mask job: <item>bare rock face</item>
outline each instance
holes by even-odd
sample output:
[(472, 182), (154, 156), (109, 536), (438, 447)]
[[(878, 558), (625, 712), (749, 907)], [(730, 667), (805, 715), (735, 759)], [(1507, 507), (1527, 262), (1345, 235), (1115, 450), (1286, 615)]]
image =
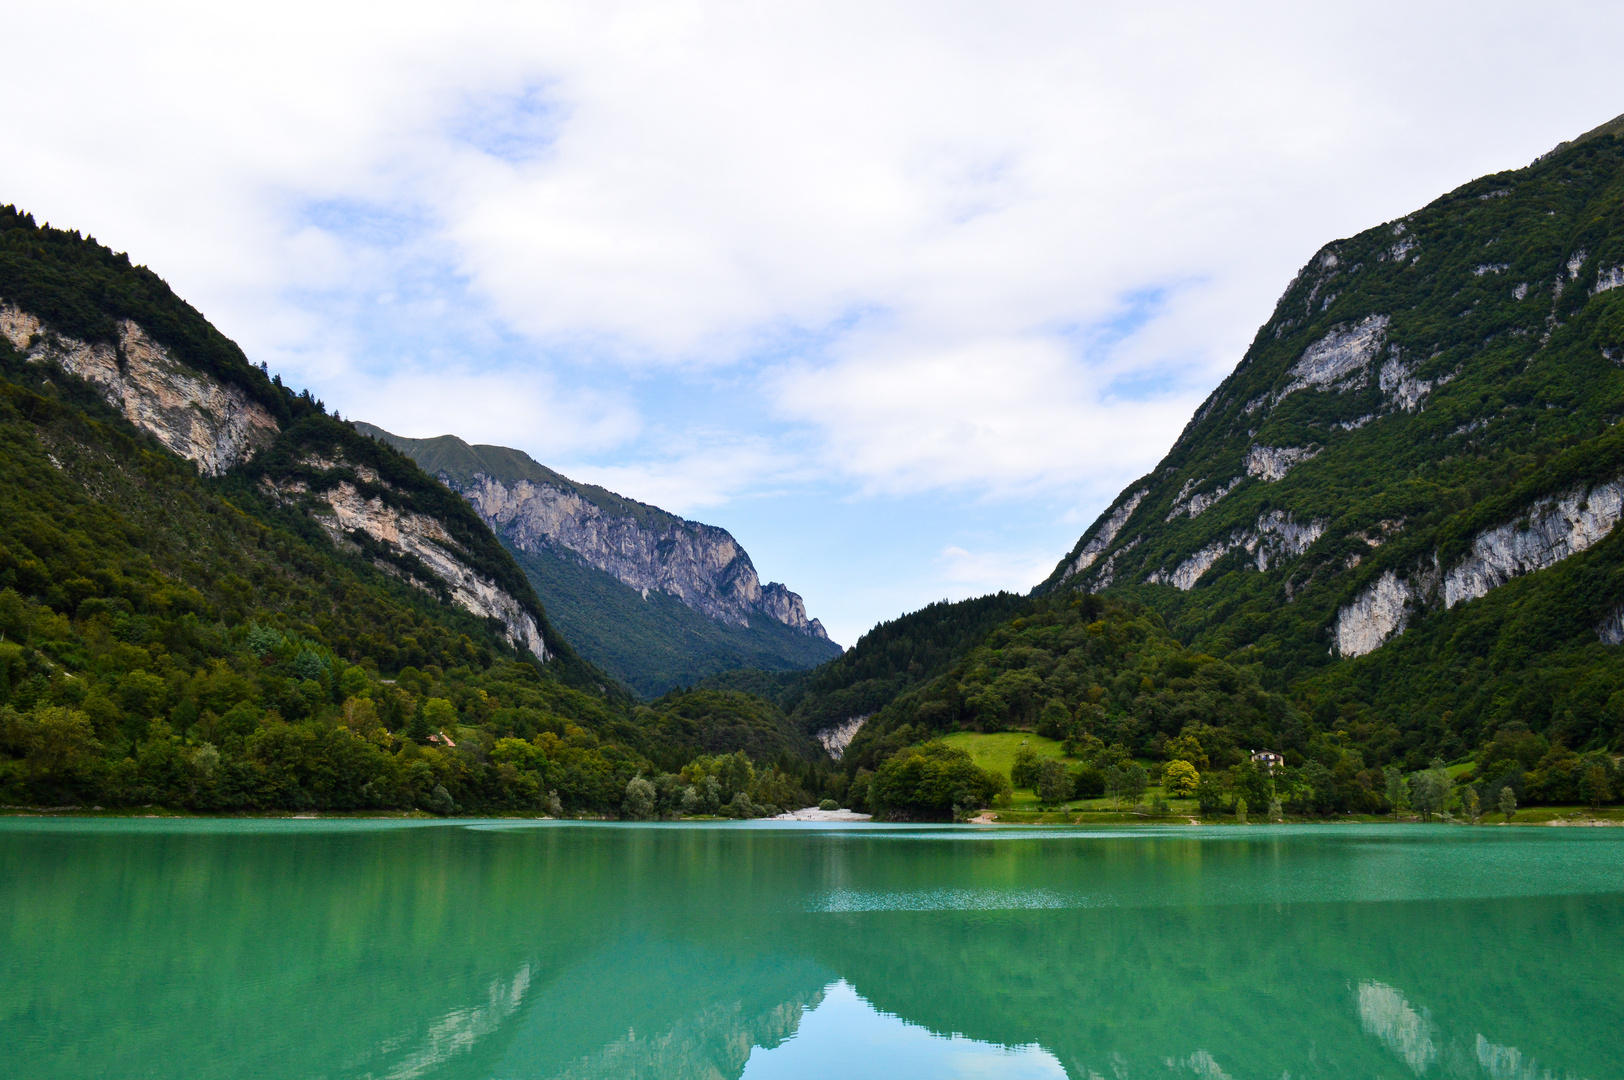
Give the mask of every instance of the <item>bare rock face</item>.
[(870, 714), (863, 714), (850, 717), (831, 727), (817, 732), (816, 737), (833, 760), (839, 761), (857, 733)]
[(1558, 498), (1544, 500), (1528, 508), (1522, 522), (1506, 524), (1480, 533), (1473, 541), (1471, 555), (1445, 575), (1443, 586), (1445, 608), (1482, 596), (1511, 579), (1550, 566), (1605, 539), (1624, 514), (1624, 481), (1615, 481), (1588, 489), (1578, 488)]
[(1253, 445), (1249, 451), (1246, 463), (1247, 474), (1268, 482), (1274, 482), (1284, 478), (1294, 465), (1311, 459), (1319, 453), (1319, 447), (1273, 447)]
[(1090, 567), (1113, 542), (1129, 519), (1148, 493), (1148, 489), (1140, 489), (1113, 511), (1100, 525), (1094, 536), (1085, 544), (1069, 569), (1066, 576), (1073, 576)]
[(1292, 381), (1275, 397), (1277, 401), (1298, 390), (1313, 387), (1328, 388), (1351, 379), (1356, 380), (1363, 378), (1368, 364), (1380, 350), (1389, 321), (1386, 315), (1372, 315), (1351, 326), (1340, 326), (1307, 348), (1288, 374)]
[(175, 360), (134, 321), (119, 321), (119, 344), (89, 343), (52, 333), (38, 318), (9, 305), (0, 305), (0, 332), (31, 360), (54, 361), (67, 371), (100, 388), (109, 403), (180, 456), (196, 463), (204, 475), (219, 475), (271, 443), (280, 429), (271, 413), (237, 387), (218, 381)]
[(505, 481), (481, 472), (463, 483), (444, 473), (439, 479), (464, 496), (491, 528), (521, 550), (534, 552), (548, 547), (569, 549), (589, 565), (642, 592), (664, 591), (697, 611), (726, 624), (747, 627), (752, 616), (765, 616), (816, 638), (828, 639), (821, 622), (807, 617), (802, 598), (780, 583), (762, 584), (747, 553), (725, 529), (664, 515), (646, 520), (609, 513), (579, 492), (527, 479)]
[[(1414, 606), (1442, 604), (1445, 609), (1479, 598), (1512, 579), (1552, 566), (1601, 542), (1624, 517), (1624, 478), (1593, 486), (1580, 486), (1561, 495), (1536, 501), (1525, 509), (1520, 520), (1481, 531), (1473, 539), (1467, 556), (1443, 573), (1437, 565), (1419, 568), (1403, 580), (1391, 569), (1365, 588), (1353, 602), (1339, 611), (1335, 627), (1336, 651), (1344, 657), (1366, 655), (1403, 631)], [(1613, 643), (1610, 634), (1624, 639), (1624, 624), (1615, 618), (1596, 628), (1603, 642)]]
[[(350, 544), (350, 534), (358, 530), (415, 558), (440, 580), (454, 602), (477, 617), (497, 619), (503, 626), (509, 641), (545, 662), (550, 656), (536, 621), (513, 596), (454, 557), (457, 545), (443, 525), (432, 517), (390, 506), (378, 495), (367, 496), (346, 479), (316, 495), (326, 506), (317, 505), (313, 517), (338, 545)], [(302, 481), (275, 482), (267, 479), (264, 484), (283, 500), (294, 500), (310, 494), (308, 486)], [(354, 467), (355, 474), (364, 484), (386, 486), (369, 468)], [(309, 459), (303, 463), (321, 469), (346, 468), (346, 463)], [(402, 574), (415, 586), (430, 592), (440, 592), (435, 584)], [(391, 572), (400, 573), (397, 567), (384, 567)]]
[(1232, 549), (1243, 548), (1252, 556), (1259, 571), (1267, 571), (1271, 565), (1302, 554), (1324, 534), (1324, 521), (1296, 522), (1285, 512), (1273, 511), (1259, 517), (1253, 526), (1206, 545), (1181, 563), (1170, 573), (1154, 572), (1146, 579), (1148, 584), (1166, 583), (1184, 591), (1192, 589), (1203, 575)]
[(1400, 580), (1394, 572), (1386, 571), (1353, 601), (1339, 612), (1335, 628), (1336, 652), (1343, 657), (1355, 657), (1368, 654), (1402, 631), (1407, 624), (1410, 605), (1415, 598), (1413, 587)]

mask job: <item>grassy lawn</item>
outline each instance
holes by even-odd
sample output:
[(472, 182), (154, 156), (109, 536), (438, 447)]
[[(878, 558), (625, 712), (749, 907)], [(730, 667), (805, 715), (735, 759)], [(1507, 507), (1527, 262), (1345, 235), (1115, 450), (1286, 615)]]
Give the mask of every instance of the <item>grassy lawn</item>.
[(988, 734), (960, 731), (947, 736), (943, 741), (956, 748), (969, 752), (977, 766), (1008, 776), (1020, 746), (1027, 743), (1042, 757), (1063, 757), (1061, 742), (1026, 732), (1004, 732)]

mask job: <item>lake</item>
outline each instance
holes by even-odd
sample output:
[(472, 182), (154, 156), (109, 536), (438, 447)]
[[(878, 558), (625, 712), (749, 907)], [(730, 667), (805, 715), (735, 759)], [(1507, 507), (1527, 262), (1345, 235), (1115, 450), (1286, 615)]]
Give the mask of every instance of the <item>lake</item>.
[(830, 1078), (1070, 1077), (1074, 1080), (1306, 1080), (1317, 1077), (1602, 1080), (1624, 1074), (1624, 829), (1366, 826), (1041, 830), (746, 823), (638, 825), (600, 823), (21, 819), (0, 819), (0, 1072), (15, 1080), (97, 1078)]

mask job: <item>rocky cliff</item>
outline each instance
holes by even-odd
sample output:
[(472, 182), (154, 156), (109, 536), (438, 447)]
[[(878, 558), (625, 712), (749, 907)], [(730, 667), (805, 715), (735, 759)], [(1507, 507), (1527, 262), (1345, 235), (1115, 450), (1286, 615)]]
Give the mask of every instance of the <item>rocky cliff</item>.
[(737, 666), (782, 670), (809, 667), (840, 653), (818, 620), (808, 617), (801, 597), (779, 582), (762, 583), (749, 555), (727, 530), (683, 518), (592, 485), (576, 483), (510, 448), (468, 444), (453, 436), (417, 440), (400, 437), (368, 424), (356, 428), (406, 453), (464, 499), (515, 554), (553, 616), (583, 653), (635, 688), (652, 695)]
[(131, 319), (117, 320), (117, 342), (89, 342), (55, 331), (36, 315), (0, 301), (0, 332), (31, 361), (50, 361), (98, 388), (111, 406), (183, 458), (194, 462), (205, 475), (219, 475), (271, 444), (280, 428), (272, 412), (242, 389), (182, 363)]
[(497, 583), (474, 569), (443, 521), (431, 515), (389, 504), (397, 489), (374, 469), (342, 459), (330, 460), (307, 454), (299, 464), (317, 473), (317, 479), (263, 477), (261, 483), (281, 501), (309, 505), (314, 519), (337, 545), (360, 548), (358, 532), (398, 557), (378, 559), (380, 567), (427, 591), (442, 594), (470, 613), (500, 623), (510, 643), (545, 662), (551, 658), (535, 613)]
[(519, 550), (536, 552), (544, 547), (564, 548), (640, 592), (665, 591), (710, 618), (735, 626), (749, 626), (751, 618), (770, 618), (815, 638), (828, 638), (820, 622), (807, 617), (802, 598), (779, 583), (762, 584), (748, 555), (726, 529), (676, 518), (649, 506), (649, 512), (635, 517), (598, 504), (578, 486), (500, 477), (481, 472), (463, 479), (441, 471), (440, 479), (464, 496), (490, 526)]

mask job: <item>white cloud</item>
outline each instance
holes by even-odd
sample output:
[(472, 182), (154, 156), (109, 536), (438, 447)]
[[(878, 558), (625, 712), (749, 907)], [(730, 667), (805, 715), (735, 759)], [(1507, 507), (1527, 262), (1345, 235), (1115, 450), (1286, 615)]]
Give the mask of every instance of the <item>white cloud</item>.
[(1034, 552), (988, 551), (972, 552), (962, 547), (951, 545), (943, 549), (937, 559), (942, 579), (968, 595), (991, 592), (1003, 589), (1026, 591), (1046, 578), (1053, 569), (1054, 561), (1052, 553)]

